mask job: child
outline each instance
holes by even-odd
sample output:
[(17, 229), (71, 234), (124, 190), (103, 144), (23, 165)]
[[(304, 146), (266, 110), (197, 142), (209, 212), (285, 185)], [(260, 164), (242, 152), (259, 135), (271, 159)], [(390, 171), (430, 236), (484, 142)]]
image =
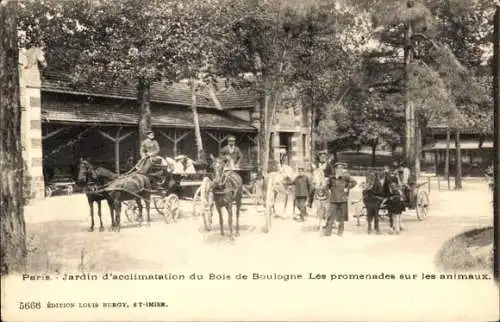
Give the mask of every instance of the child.
[(298, 166), (298, 173), (297, 177), (293, 180), (293, 184), (295, 187), (295, 204), (300, 211), (299, 218), (295, 217), (294, 220), (304, 221), (304, 218), (307, 214), (306, 209), (307, 201), (311, 191), (311, 186), (309, 178), (305, 175), (303, 166)]

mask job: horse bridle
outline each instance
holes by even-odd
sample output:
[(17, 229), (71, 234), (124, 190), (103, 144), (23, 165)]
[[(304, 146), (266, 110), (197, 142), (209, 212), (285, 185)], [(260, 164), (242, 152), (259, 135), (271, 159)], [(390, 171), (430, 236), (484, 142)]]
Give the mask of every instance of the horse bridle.
[[(98, 176), (95, 170), (91, 164), (87, 161), (83, 160), (85, 161), (81, 161), (81, 165), (83, 165), (87, 168), (86, 175), (86, 184), (89, 185), (96, 185), (99, 183), (95, 181), (99, 180), (98, 179)], [(90, 181), (89, 178), (89, 174), (90, 176)]]

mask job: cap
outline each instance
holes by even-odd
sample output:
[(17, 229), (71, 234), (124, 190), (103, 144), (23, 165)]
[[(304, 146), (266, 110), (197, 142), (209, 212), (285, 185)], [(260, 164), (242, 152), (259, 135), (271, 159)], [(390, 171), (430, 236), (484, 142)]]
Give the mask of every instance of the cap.
[(235, 141), (236, 140), (235, 136), (231, 135), (229, 135), (228, 140), (229, 141)]
[(149, 130), (148, 131), (147, 130), (145, 134), (147, 135), (152, 134), (154, 134), (154, 132), (150, 130)]
[(343, 162), (336, 162), (335, 164), (334, 162), (334, 167), (341, 166), (346, 168), (347, 166), (347, 164)]
[(327, 155), (328, 153), (328, 151), (326, 150), (320, 150), (319, 152), (318, 150), (318, 155)]

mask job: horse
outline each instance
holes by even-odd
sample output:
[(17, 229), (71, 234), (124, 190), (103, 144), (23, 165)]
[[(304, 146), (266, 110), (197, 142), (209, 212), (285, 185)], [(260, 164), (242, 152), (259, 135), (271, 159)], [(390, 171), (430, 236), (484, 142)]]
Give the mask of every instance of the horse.
[(313, 189), (310, 198), (310, 206), (315, 201), (317, 201), (318, 205), (316, 209), (317, 225), (317, 229), (319, 230), (326, 225), (326, 221), (328, 216), (328, 208), (329, 202), (328, 200), (330, 192), (327, 185), (327, 181), (322, 168), (318, 168), (313, 171), (312, 182)]
[(379, 212), (381, 204), (384, 198), (383, 195), (383, 191), (379, 173), (375, 172), (372, 172), (367, 175), (366, 180), (366, 184), (362, 192), (363, 199), (363, 203), (367, 212), (367, 223), (368, 225), (367, 230), (368, 234), (372, 234), (372, 223), (374, 220), (374, 229), (376, 234), (380, 234), (379, 225)]
[(139, 212), (138, 219), (142, 221), (142, 216), (143, 208), (141, 200), (144, 200), (146, 206), (147, 220), (148, 226), (150, 223), (150, 200), (152, 184), (151, 183), (151, 179), (149, 175), (153, 166), (153, 158), (147, 157), (141, 161), (141, 166), (140, 170), (135, 167), (125, 175), (121, 176), (110, 182), (101, 190), (105, 191), (109, 195), (113, 202), (114, 216), (115, 217), (113, 230), (119, 232), (120, 230), (121, 203), (124, 201), (135, 200), (137, 204)]
[(398, 233), (402, 230), (401, 223), (401, 214), (407, 209), (403, 201), (403, 192), (402, 188), (399, 184), (397, 176), (393, 173), (386, 173), (384, 182), (382, 187), (382, 191), (383, 195), (386, 199), (385, 206), (387, 210), (390, 221), (390, 225), (392, 232)]
[(94, 211), (93, 204), (97, 202), (100, 224), (99, 231), (104, 231), (101, 213), (101, 201), (106, 200), (110, 209), (111, 221), (111, 227), (114, 228), (113, 201), (109, 194), (104, 192), (98, 192), (98, 190), (112, 180), (116, 179), (118, 175), (111, 171), (102, 167), (96, 167), (86, 160), (81, 159), (77, 179), (79, 184), (85, 184), (85, 191), (90, 209), (91, 226), (87, 231), (92, 232), (94, 229)]
[(233, 202), (236, 206), (236, 217), (235, 236), (239, 236), (239, 219), (243, 193), (243, 181), (240, 175), (234, 171), (230, 170), (226, 170), (226, 161), (222, 158), (216, 158), (211, 154), (212, 163), (211, 166), (214, 172), (213, 174), (212, 189), (213, 201), (219, 215), (220, 233), (224, 237), (224, 228), (223, 223), (222, 208), (225, 208), (228, 214), (229, 237), (234, 239), (233, 232), (233, 226), (232, 222), (233, 218)]
[[(256, 182), (256, 194), (257, 204), (264, 207), (266, 218), (265, 226), (263, 228), (263, 232), (268, 233), (271, 227), (271, 221), (272, 217), (279, 217), (276, 213), (275, 206), (279, 193), (286, 193), (288, 198), (288, 186), (291, 185), (293, 179), (296, 175), (291, 167), (284, 165), (279, 168), (278, 171), (274, 171), (264, 175), (261, 174)], [(286, 201), (285, 203), (285, 209), (286, 207)]]

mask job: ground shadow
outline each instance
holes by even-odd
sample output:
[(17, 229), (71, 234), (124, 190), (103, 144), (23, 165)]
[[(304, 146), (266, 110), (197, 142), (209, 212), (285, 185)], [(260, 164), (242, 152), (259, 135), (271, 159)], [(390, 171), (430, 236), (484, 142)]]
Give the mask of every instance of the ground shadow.
[(476, 228), (459, 234), (446, 241), (437, 253), (435, 259), (435, 265), (439, 268), (446, 270), (465, 270), (486, 269), (491, 270), (493, 267), (493, 250), (494, 228), (490, 226), (486, 227)]
[(67, 272), (101, 272), (109, 270), (122, 271), (147, 267), (155, 268), (155, 264), (151, 262), (138, 261), (112, 248), (116, 245), (117, 232), (110, 232), (107, 228), (101, 232), (97, 230), (89, 232), (85, 229), (89, 228), (80, 222), (69, 220), (27, 224), (27, 241), (28, 251), (26, 272), (34, 272), (58, 273)]

